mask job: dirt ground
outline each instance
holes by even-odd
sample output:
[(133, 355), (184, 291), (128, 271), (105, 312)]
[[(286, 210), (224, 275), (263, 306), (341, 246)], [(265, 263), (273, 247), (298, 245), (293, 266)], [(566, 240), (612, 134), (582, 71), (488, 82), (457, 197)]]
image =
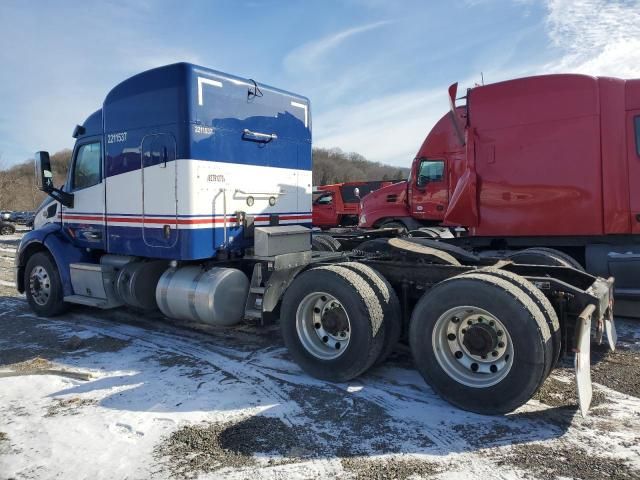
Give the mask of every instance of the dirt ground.
[[(349, 384), (333, 385), (307, 377), (290, 360), (282, 344), (277, 326), (198, 330), (170, 323), (159, 315), (142, 315), (130, 310), (100, 311), (79, 307), (55, 319), (38, 319), (29, 310), (23, 297), (13, 291), (10, 265), (0, 275), (0, 478), (315, 478), (396, 479), (425, 478), (640, 479), (640, 321), (618, 319), (619, 348), (614, 354), (596, 347), (593, 356), (594, 401), (591, 415), (583, 419), (578, 412), (572, 371), (567, 363), (556, 369), (533, 400), (508, 416), (488, 417), (461, 411), (441, 400), (413, 369), (407, 353), (395, 353), (388, 362)], [(0, 252), (7, 257), (15, 241), (0, 238)]]

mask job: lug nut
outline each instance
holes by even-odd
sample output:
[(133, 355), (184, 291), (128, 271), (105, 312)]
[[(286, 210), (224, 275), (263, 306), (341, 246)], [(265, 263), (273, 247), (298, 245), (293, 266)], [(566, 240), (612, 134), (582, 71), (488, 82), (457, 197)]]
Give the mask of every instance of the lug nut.
[(466, 333), (466, 329), (462, 329), (461, 332), (463, 335)]
[(321, 325), (320, 323), (315, 323), (314, 326), (316, 329), (320, 329)]
[(478, 320), (478, 322), (482, 323), (484, 320), (484, 318), (483, 317), (479, 317)]
[(452, 341), (456, 339), (456, 335), (452, 333), (450, 333), (450, 335), (449, 333), (447, 337), (448, 339), (448, 340)]
[(504, 333), (500, 330), (499, 330), (496, 332), (498, 336), (502, 336), (503, 334)]
[(498, 369), (496, 365), (492, 365), (490, 366), (490, 370), (492, 373), (496, 373)]
[(317, 314), (321, 312), (320, 308), (316, 307), (314, 307), (313, 311)]
[(498, 352), (497, 351), (493, 351), (492, 354), (493, 358), (494, 357), (498, 356)]
[(455, 357), (458, 359), (462, 358), (463, 357), (463, 353), (460, 351), (456, 351), (455, 353)]
[(492, 328), (495, 324), (495, 323), (494, 321), (490, 321), (489, 324)]
[(473, 321), (472, 320), (468, 320), (467, 324), (469, 325), (473, 325)]
[(471, 370), (475, 372), (477, 371), (479, 367), (477, 363), (472, 363), (471, 366)]
[(504, 342), (499, 342), (498, 345), (498, 347), (503, 348), (505, 346)]
[(328, 336), (324, 336), (322, 339), (323, 342), (326, 343), (328, 342)]

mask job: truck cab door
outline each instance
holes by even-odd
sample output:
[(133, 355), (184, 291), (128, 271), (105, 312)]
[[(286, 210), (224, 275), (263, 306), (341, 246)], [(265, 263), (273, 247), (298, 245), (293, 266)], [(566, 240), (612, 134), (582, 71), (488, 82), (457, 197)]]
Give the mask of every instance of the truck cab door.
[(103, 177), (103, 154), (101, 137), (88, 137), (78, 142), (74, 149), (70, 171), (64, 190), (74, 194), (74, 203), (72, 208), (61, 205), (61, 215), (62, 227), (70, 236), (75, 245), (82, 248), (105, 249), (105, 185)]
[(627, 112), (627, 123), (628, 165), (629, 194), (631, 221), (631, 229), (633, 234), (640, 234), (640, 188), (637, 187), (640, 180), (640, 110), (636, 110)]
[(334, 196), (332, 192), (328, 192), (323, 194), (314, 201), (313, 206), (313, 226), (324, 227), (328, 227), (337, 226), (338, 221), (336, 213), (336, 209)]
[(439, 159), (428, 159), (423, 158), (417, 162), (415, 174), (410, 180), (412, 184), (410, 190), (411, 193), (410, 200), (411, 213), (414, 218), (421, 220), (433, 220), (438, 221), (443, 219), (448, 203), (448, 185), (445, 160)]

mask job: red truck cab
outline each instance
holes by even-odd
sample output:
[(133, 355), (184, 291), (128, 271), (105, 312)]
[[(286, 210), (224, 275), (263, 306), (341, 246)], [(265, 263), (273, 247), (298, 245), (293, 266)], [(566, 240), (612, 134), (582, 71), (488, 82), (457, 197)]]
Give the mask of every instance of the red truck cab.
[(618, 290), (628, 289), (629, 296), (640, 297), (640, 107), (640, 79), (628, 80), (572, 74), (558, 74), (523, 78), (472, 88), (467, 91), (465, 106), (455, 107), (455, 86), (450, 87), (451, 111), (442, 117), (427, 136), (412, 163), (411, 174), (408, 182), (381, 189), (363, 200), (359, 221), (359, 227), (379, 227), (389, 223), (401, 223), (409, 230), (436, 224), (466, 228), (467, 236), (457, 242), (474, 249), (517, 249), (531, 247), (552, 247), (569, 253), (592, 273), (605, 276), (615, 275)]
[(314, 227), (319, 227), (325, 229), (343, 226), (352, 226), (357, 224), (360, 211), (360, 207), (361, 199), (373, 191), (392, 183), (391, 181), (359, 181), (355, 182), (347, 182), (335, 184), (323, 185), (314, 188), (313, 195), (313, 214), (312, 221)]

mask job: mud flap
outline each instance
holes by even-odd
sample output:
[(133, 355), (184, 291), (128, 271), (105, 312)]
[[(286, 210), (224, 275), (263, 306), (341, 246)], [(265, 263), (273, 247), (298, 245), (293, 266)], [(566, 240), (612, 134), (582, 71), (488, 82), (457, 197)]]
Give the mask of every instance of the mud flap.
[(592, 388), (590, 366), (591, 320), (595, 309), (595, 305), (588, 305), (577, 318), (576, 325), (575, 348), (575, 366), (577, 390), (579, 405), (582, 416), (586, 417), (588, 411), (592, 400)]
[(617, 333), (614, 320), (612, 314), (605, 319), (605, 330), (610, 350), (613, 352), (615, 351), (617, 340)]

